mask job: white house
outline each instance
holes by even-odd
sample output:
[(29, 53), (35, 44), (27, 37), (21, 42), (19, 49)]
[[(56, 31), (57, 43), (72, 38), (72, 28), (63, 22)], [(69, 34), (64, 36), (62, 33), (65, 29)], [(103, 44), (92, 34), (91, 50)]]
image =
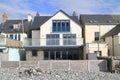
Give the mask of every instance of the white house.
[[(25, 50), (23, 48), (23, 43), (22, 43), (27, 36), (27, 34), (29, 31), (29, 30), (31, 23), (31, 19), (30, 15), (28, 15), (28, 19), (7, 19), (7, 15), (4, 13), (2, 16), (3, 20), (2, 18), (3, 21), (0, 25), (0, 55), (1, 59), (0, 60), (5, 61), (18, 61), (23, 60), (24, 57), (25, 59)], [(3, 55), (4, 57), (4, 58), (2, 57)]]
[(24, 43), (24, 47), (26, 50), (26, 59), (29, 60), (41, 60), (39, 59), (48, 60), (58, 60), (62, 59), (62, 60), (66, 59), (75, 60), (83, 59), (82, 48), (83, 42), (82, 33), (82, 29), (79, 23), (77, 16), (70, 16), (63, 11), (61, 10), (60, 10), (53, 15), (51, 16), (39, 16), (38, 12), (34, 19), (31, 29), (32, 36), (31, 37), (33, 38), (27, 39), (26, 39)]

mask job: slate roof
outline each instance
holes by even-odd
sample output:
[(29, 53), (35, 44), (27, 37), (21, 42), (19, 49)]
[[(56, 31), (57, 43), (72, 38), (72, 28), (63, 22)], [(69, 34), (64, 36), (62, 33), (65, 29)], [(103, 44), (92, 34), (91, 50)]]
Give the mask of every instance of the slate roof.
[(67, 15), (64, 11), (60, 10), (57, 12), (52, 16), (35, 16), (31, 29), (39, 29), (42, 24), (43, 24), (48, 20), (59, 12), (61, 12), (67, 16), (75, 22), (80, 25), (79, 21), (77, 17), (78, 16), (71, 16)]
[(101, 14), (103, 15), (97, 14), (93, 14), (95, 15), (89, 14), (91, 15), (87, 14), (81, 14), (80, 16), (80, 20), (81, 18), (83, 22), (84, 21), (85, 24), (94, 24), (92, 25), (97, 24), (101, 24), (105, 25), (103, 24), (107, 25), (108, 24), (115, 25), (119, 23), (120, 23), (120, 15), (111, 15), (107, 14), (109, 15), (105, 15)]
[(39, 27), (49, 19), (52, 17), (50, 16), (35, 16), (31, 29), (39, 29)]
[[(18, 30), (13, 29), (13, 24), (17, 24), (21, 23), (22, 25), (22, 20), (8, 20), (4, 23), (1, 23), (0, 26), (0, 32), (11, 33), (17, 33), (15, 32), (20, 33), (22, 32), (22, 27), (21, 25), (21, 29), (16, 29)], [(25, 19), (23, 20), (24, 28), (24, 32), (27, 32), (29, 29), (31, 22), (28, 22), (27, 19)]]
[(119, 24), (111, 30), (103, 36), (100, 38), (103, 38), (116, 35), (120, 32), (120, 24)]

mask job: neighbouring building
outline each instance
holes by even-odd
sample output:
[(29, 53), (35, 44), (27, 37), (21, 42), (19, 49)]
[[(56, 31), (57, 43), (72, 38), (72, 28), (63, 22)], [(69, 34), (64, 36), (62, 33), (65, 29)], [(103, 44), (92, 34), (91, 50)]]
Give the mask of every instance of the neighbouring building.
[(5, 37), (3, 34), (0, 34), (0, 61), (19, 61), (23, 59), (22, 57), (23, 55), (23, 51), (25, 50), (22, 49), (23, 45), (21, 41), (16, 40)]
[(53, 15), (51, 16), (42, 16), (37, 13), (33, 21), (33, 23), (31, 29), (31, 38), (25, 39), (24, 46), (24, 47), (26, 51), (26, 60), (78, 60), (83, 59), (83, 51), (82, 53), (83, 47), (81, 46), (83, 46), (82, 29), (81, 27), (77, 16), (70, 16), (63, 11), (61, 10), (60, 10)]
[(29, 32), (30, 26), (32, 22), (30, 15), (28, 15), (28, 19), (19, 19), (9, 20), (6, 14), (4, 12), (2, 16), (3, 20), (3, 21), (0, 25), (0, 35), (2, 35), (2, 37), (0, 37), (0, 42), (1, 40), (0, 45), (0, 51), (1, 55), (5, 55), (3, 54), (6, 53), (8, 54), (8, 61), (19, 61), (23, 59), (22, 56), (23, 58), (23, 54), (25, 57), (25, 50), (23, 48), (23, 44), (24, 38), (27, 38), (27, 33)]
[(86, 59), (86, 58), (89, 53), (96, 53), (98, 57), (99, 56), (110, 56), (108, 46), (109, 41), (108, 43), (104, 41), (106, 40), (105, 39), (101, 39), (102, 35), (103, 36), (116, 26), (116, 25), (120, 23), (120, 15), (99, 15), (85, 14), (81, 14), (80, 17), (80, 23), (82, 27), (84, 42), (84, 48), (83, 53), (84, 51), (83, 55), (84, 53), (84, 59)]
[(104, 39), (107, 44), (108, 42), (108, 47), (109, 55), (114, 56), (120, 56), (120, 24), (117, 24), (119, 25), (115, 25), (117, 26), (115, 27), (103, 36), (102, 35), (102, 39)]

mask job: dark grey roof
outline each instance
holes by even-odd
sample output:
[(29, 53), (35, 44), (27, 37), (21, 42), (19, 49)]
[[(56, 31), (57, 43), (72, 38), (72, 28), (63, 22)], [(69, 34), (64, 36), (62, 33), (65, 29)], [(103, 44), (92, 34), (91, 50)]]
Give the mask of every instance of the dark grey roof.
[[(16, 30), (17, 29), (13, 29), (13, 24), (22, 24), (22, 20), (7, 20), (6, 22), (2, 23), (1, 22), (0, 28), (0, 32), (11, 33), (17, 33), (15, 32), (21, 33), (22, 32), (22, 26), (20, 26), (21, 28)], [(28, 22), (27, 19), (24, 19), (23, 22), (24, 28), (24, 30), (26, 33), (29, 29), (31, 22)]]
[(119, 24), (111, 30), (103, 36), (100, 38), (103, 38), (116, 35), (120, 32), (120, 24)]
[(89, 14), (91, 15), (85, 14), (81, 14), (80, 17), (81, 20), (84, 21), (85, 24), (103, 24), (108, 25), (106, 24), (111, 24), (111, 25), (120, 23), (120, 15), (108, 15), (110, 14), (106, 15), (101, 14), (103, 15), (95, 14), (97, 15), (93, 14), (95, 15)]
[(35, 16), (31, 29), (39, 29), (41, 25), (47, 21), (47, 20), (51, 18), (51, 16)]
[(59, 12), (62, 12), (63, 13), (75, 22), (80, 25), (79, 21), (77, 16), (71, 16), (67, 15), (64, 11), (60, 10), (57, 12), (52, 16), (35, 16), (31, 29), (39, 29), (42, 24), (43, 24), (48, 20)]

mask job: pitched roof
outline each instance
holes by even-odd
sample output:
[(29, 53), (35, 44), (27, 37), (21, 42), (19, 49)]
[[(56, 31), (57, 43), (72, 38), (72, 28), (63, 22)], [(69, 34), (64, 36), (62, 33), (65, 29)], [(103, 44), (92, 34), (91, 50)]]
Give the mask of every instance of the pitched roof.
[(109, 24), (114, 25), (115, 23), (115, 25), (119, 23), (120, 23), (120, 15), (108, 15), (110, 14), (106, 15), (94, 14), (95, 15), (89, 14), (91, 15), (87, 14), (81, 14), (80, 16), (80, 20), (81, 18), (83, 20), (85, 24), (93, 24), (91, 25), (96, 24), (105, 24), (105, 25)]
[(103, 36), (101, 38), (109, 37), (110, 36), (117, 35), (120, 31), (120, 24), (119, 24), (111, 30)]
[(49, 19), (52, 17), (50, 16), (35, 16), (31, 29), (39, 29), (39, 27)]
[[(14, 29), (13, 28), (13, 24), (22, 24), (22, 20), (8, 20), (4, 23), (1, 23), (0, 28), (0, 32), (10, 33), (14, 33), (18, 32), (21, 33), (22, 31), (22, 25), (21, 28), (16, 30)], [(24, 28), (24, 30), (26, 33), (29, 29), (29, 25), (30, 27), (31, 22), (28, 22), (27, 19), (24, 19), (23, 22)]]
[(43, 24), (48, 20), (59, 12), (62, 12), (63, 13), (75, 22), (80, 25), (79, 21), (77, 17), (78, 16), (71, 16), (67, 15), (64, 11), (60, 10), (57, 12), (52, 16), (35, 16), (31, 29), (39, 29), (42, 24)]

